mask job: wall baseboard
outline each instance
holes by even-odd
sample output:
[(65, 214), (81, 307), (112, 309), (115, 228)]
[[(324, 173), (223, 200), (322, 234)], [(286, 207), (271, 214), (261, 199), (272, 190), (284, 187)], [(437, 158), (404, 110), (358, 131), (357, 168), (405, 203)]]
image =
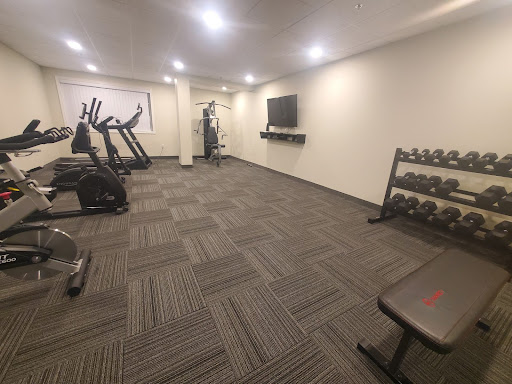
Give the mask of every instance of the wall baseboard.
[(236, 157), (231, 155), (231, 159), (239, 161), (244, 162), (252, 166), (272, 172), (302, 183), (322, 190), (339, 196), (350, 201), (357, 203), (380, 212), (381, 206), (365, 200), (344, 193), (310, 181), (278, 171), (255, 163), (245, 160)]

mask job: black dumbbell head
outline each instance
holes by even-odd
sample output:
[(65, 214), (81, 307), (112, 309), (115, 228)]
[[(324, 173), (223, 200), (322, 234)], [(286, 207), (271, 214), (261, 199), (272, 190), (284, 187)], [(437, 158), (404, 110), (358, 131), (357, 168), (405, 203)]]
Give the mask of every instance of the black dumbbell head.
[(511, 213), (512, 215), (512, 194), (509, 194), (497, 202), (501, 210), (505, 213), (510, 215)]
[(396, 193), (393, 197), (385, 199), (384, 203), (384, 207), (389, 211), (393, 211), (400, 202), (405, 201), (405, 197), (404, 195), (400, 193)]
[(447, 207), (447, 208), (443, 210), (441, 214), (436, 215), (433, 219), (433, 223), (439, 226), (444, 227), (448, 226), (449, 225), (461, 216), (461, 213), (459, 209), (454, 207)]
[(512, 222), (508, 221), (503, 221), (495, 226), (495, 228), (491, 231), (486, 233), (485, 239), (495, 245), (500, 246), (505, 246), (509, 245), (512, 241)]
[(446, 154), (442, 155), (439, 159), (439, 161), (442, 165), (446, 165), (451, 161), (455, 161), (458, 159), (459, 153), (457, 150), (451, 150)]
[(417, 186), (418, 191), (425, 192), (426, 192), (436, 187), (442, 183), (442, 179), (438, 176), (432, 176), (427, 179), (429, 180), (423, 180), (418, 183)]
[(397, 205), (396, 210), (399, 214), (405, 214), (407, 213), (412, 209), (416, 208), (419, 204), (419, 200), (415, 197), (408, 197), (405, 201), (401, 202)]
[(460, 186), (460, 184), (457, 179), (449, 178), (442, 183), (436, 187), (436, 192), (442, 196), (446, 196), (453, 192), (455, 190)]
[(437, 206), (435, 202), (431, 201), (424, 201), (413, 213), (413, 217), (418, 220), (422, 221), (426, 221), (437, 209)]
[(483, 215), (474, 212), (470, 212), (463, 217), (463, 221), (468, 221), (473, 222), (480, 226), (481, 224), (482, 226), (485, 222)]
[(457, 162), (460, 167), (465, 168), (471, 165), (474, 161), (480, 157), (479, 153), (475, 151), (470, 151), (464, 156), (458, 159)]
[(430, 150), (429, 149), (425, 149), (420, 153), (416, 153), (415, 158), (417, 160), (421, 160), (422, 158), (430, 153)]
[(507, 192), (504, 187), (500, 186), (493, 185), (480, 194), (475, 197), (476, 206), (483, 208), (490, 208), (503, 197), (507, 194)]
[(493, 164), (494, 170), (499, 173), (504, 173), (509, 171), (512, 167), (512, 154), (505, 155), (502, 159), (497, 162)]

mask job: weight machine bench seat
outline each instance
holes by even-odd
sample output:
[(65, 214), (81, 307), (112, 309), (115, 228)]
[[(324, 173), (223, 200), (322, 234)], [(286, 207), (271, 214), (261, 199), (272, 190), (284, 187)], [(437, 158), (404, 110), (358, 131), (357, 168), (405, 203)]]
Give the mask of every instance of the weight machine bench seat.
[(458, 250), (451, 249), (444, 252), (381, 293), (378, 299), (378, 305), (381, 311), (401, 326), (409, 333), (430, 349), (443, 354), (451, 352), (457, 346), (479, 321), (484, 312), (510, 277), (508, 272), (493, 264)]
[(213, 148), (217, 148), (219, 147), (223, 148), (226, 146), (223, 144), (206, 144), (209, 146)]

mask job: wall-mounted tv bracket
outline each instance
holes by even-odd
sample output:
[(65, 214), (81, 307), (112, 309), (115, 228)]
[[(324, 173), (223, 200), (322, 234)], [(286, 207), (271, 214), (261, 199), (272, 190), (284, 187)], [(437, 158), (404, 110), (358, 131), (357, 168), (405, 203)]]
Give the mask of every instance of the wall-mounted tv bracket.
[[(217, 135), (221, 134), (221, 139), (229, 135), (219, 126), (219, 119), (216, 115), (216, 106), (220, 106), (231, 110), (231, 108), (226, 106), (222, 104), (217, 103), (213, 100), (210, 102), (202, 102), (194, 104), (196, 105), (207, 105), (207, 107), (203, 109), (203, 118), (199, 120), (198, 125), (196, 130), (193, 130), (198, 134), (203, 135), (204, 141), (204, 158), (206, 159), (210, 158), (211, 154), (211, 147), (208, 146), (208, 136), (207, 134), (210, 127), (214, 127)], [(202, 123), (203, 125), (203, 131), (201, 134), (200, 129)]]

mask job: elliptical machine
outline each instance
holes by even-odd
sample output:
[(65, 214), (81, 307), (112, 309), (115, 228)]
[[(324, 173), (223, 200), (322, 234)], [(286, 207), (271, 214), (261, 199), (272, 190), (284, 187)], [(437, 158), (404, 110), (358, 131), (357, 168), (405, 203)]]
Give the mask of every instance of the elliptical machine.
[(0, 271), (12, 277), (23, 280), (42, 280), (63, 272), (71, 274), (71, 278), (68, 286), (67, 294), (72, 297), (78, 295), (83, 287), (90, 259), (90, 251), (83, 251), (77, 258), (77, 249), (76, 245), (69, 235), (57, 229), (52, 229), (44, 224), (29, 225), (19, 223), (34, 212), (43, 212), (52, 208), (52, 204), (38, 187), (36, 182), (23, 174), (12, 162), (8, 154), (13, 152), (16, 157), (21, 153), (28, 155), (39, 151), (32, 148), (42, 144), (52, 143), (63, 140), (69, 137), (68, 131), (64, 128), (53, 128), (42, 133), (34, 131), (0, 140), (0, 165), (9, 179), (13, 181), (23, 194), (13, 203), (10, 191), (0, 194), (7, 206), (0, 211)]
[(203, 131), (202, 135), (204, 136), (204, 159), (212, 161), (217, 161), (217, 166), (219, 167), (222, 159), (223, 159), (221, 151), (226, 146), (223, 144), (219, 144), (218, 133), (222, 132), (221, 139), (228, 135), (219, 125), (219, 119), (216, 115), (216, 105), (218, 105), (228, 109), (232, 109), (224, 105), (218, 104), (213, 100), (210, 102), (195, 103), (198, 105), (206, 104), (209, 106), (203, 109), (203, 118), (199, 120), (198, 126), (195, 132), (199, 134), (201, 123), (203, 123)]
[(104, 164), (99, 158), (97, 154), (99, 148), (91, 146), (91, 142), (89, 132), (89, 126), (84, 122), (79, 122), (74, 138), (71, 145), (73, 153), (83, 153), (89, 155), (95, 167), (85, 168), (77, 183), (76, 190), (81, 209), (77, 210), (53, 212), (38, 212), (26, 218), (25, 221), (32, 221), (55, 219), (99, 214), (113, 212), (120, 214), (128, 211), (127, 193), (121, 181), (111, 168)]
[[(125, 183), (124, 175), (131, 175), (131, 170), (128, 168), (119, 154), (116, 146), (112, 143), (109, 132), (108, 123), (115, 118), (111, 115), (97, 124), (99, 111), (101, 107), (102, 101), (99, 101), (93, 118), (93, 113), (97, 98), (93, 98), (90, 111), (87, 113), (87, 104), (82, 103), (83, 108), (82, 113), (79, 117), (83, 120), (88, 116), (88, 121), (93, 128), (100, 133), (103, 137), (108, 156), (107, 164), (120, 179), (122, 183)], [(55, 173), (50, 185), (60, 191), (72, 190), (76, 189), (79, 179), (88, 171), (94, 171), (95, 163), (77, 162), (75, 163), (59, 163), (54, 167)]]

